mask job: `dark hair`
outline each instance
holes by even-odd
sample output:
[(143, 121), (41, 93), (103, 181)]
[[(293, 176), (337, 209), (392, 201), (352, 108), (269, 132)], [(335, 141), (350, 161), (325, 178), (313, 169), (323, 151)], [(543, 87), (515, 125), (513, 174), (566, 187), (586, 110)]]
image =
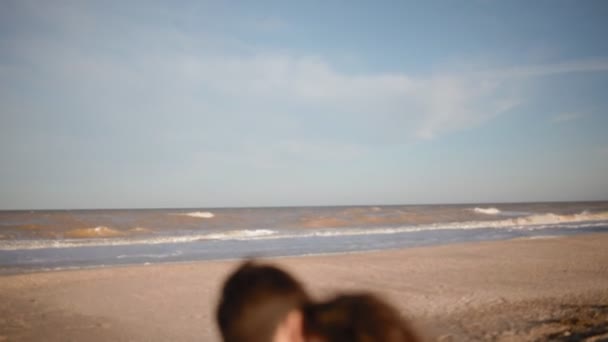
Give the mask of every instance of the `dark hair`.
[(307, 336), (330, 342), (350, 341), (355, 342), (402, 342), (418, 340), (413, 332), (404, 319), (397, 310), (373, 294), (365, 293), (339, 295), (325, 302), (307, 305), (304, 310), (304, 331)]
[(217, 320), (224, 342), (240, 342), (244, 341), (263, 342), (271, 341), (277, 326), (291, 310), (301, 308), (308, 300), (308, 296), (302, 285), (288, 273), (274, 266), (268, 265), (259, 265), (252, 261), (244, 263), (228, 277), (224, 284), (217, 310)]

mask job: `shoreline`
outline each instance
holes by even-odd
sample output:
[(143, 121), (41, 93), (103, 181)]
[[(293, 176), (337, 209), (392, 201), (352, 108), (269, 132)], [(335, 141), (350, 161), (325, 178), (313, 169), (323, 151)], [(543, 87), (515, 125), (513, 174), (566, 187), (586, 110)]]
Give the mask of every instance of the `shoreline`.
[[(371, 290), (377, 292), (405, 313), (429, 340), (505, 340), (540, 339), (555, 333), (577, 334), (581, 331), (593, 332), (597, 336), (608, 332), (596, 317), (608, 322), (608, 268), (608, 232), (543, 238), (531, 238), (459, 243), (398, 249), (266, 258), (262, 259), (287, 269), (304, 282), (316, 298), (324, 298), (337, 291)], [(232, 260), (189, 261), (164, 264), (136, 265), (0, 275), (0, 341), (75, 340), (107, 341), (218, 340), (213, 314), (222, 280), (240, 261)], [(585, 318), (576, 322), (568, 321), (572, 315)]]
[[(587, 231), (538, 235), (507, 237), (499, 237), (481, 240), (459, 240), (408, 246), (365, 249), (340, 251), (316, 252), (301, 254), (295, 254), (260, 256), (252, 254), (250, 258), (268, 260), (276, 260), (298, 258), (348, 255), (364, 253), (376, 253), (424, 248), (429, 248), (454, 245), (483, 243), (504, 241), (537, 240), (560, 238), (575, 236), (602, 234), (608, 234), (608, 231), (603, 230), (601, 231)], [(191, 264), (213, 262), (226, 262), (243, 260), (245, 258), (237, 257), (222, 258), (198, 259), (175, 261), (149, 262), (119, 263), (113, 264), (97, 264), (82, 266), (41, 267), (37, 268), (31, 267), (0, 267), (0, 278), (6, 276), (56, 272), (61, 272), (82, 271), (115, 268), (144, 267), (154, 266)]]

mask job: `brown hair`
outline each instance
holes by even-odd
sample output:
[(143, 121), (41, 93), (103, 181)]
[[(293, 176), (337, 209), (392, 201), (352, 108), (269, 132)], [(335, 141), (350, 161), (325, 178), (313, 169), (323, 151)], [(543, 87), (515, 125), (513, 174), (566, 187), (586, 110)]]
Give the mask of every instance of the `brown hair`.
[(292, 309), (300, 309), (308, 300), (308, 296), (302, 285), (288, 273), (274, 266), (268, 265), (259, 265), (251, 261), (244, 263), (228, 277), (224, 284), (217, 310), (217, 320), (224, 342), (250, 341), (255, 342), (264, 342), (271, 341), (274, 333), (278, 325)]
[(331, 342), (351, 341), (356, 342), (406, 342), (418, 340), (413, 332), (404, 319), (397, 310), (373, 294), (364, 293), (340, 295), (328, 301), (306, 306), (304, 310), (304, 332), (310, 339)]

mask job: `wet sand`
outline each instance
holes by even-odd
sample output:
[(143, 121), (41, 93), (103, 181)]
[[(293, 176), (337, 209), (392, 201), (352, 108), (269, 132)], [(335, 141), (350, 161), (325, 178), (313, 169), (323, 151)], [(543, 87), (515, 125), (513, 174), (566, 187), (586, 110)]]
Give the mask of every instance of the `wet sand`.
[[(425, 339), (446, 341), (477, 340), (506, 341), (535, 340), (578, 340), (599, 341), (608, 339), (608, 233), (566, 237), (459, 244), (442, 246), (336, 255), (279, 258), (269, 261), (286, 268), (302, 280), (318, 299), (341, 290), (375, 290), (402, 310), (414, 323)], [(238, 261), (214, 261), (166, 265), (137, 266), (0, 276), (0, 341), (218, 341), (213, 315), (219, 288), (224, 278), (236, 265)]]

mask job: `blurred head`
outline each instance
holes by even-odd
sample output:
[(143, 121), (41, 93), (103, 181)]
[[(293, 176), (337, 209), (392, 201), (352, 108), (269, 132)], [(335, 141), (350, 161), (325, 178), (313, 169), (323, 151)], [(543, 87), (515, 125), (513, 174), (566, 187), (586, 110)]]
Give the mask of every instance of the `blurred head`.
[(303, 309), (304, 319), (304, 332), (308, 341), (321, 342), (336, 342), (341, 341), (364, 342), (396, 342), (417, 341), (415, 335), (397, 310), (374, 295), (366, 293), (357, 294), (340, 295), (328, 301), (309, 305)]
[(308, 296), (302, 285), (292, 276), (278, 268), (270, 265), (260, 265), (250, 261), (243, 264), (225, 280), (217, 311), (217, 320), (224, 342), (272, 342), (302, 341), (302, 316), (300, 308), (308, 301)]

